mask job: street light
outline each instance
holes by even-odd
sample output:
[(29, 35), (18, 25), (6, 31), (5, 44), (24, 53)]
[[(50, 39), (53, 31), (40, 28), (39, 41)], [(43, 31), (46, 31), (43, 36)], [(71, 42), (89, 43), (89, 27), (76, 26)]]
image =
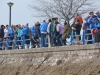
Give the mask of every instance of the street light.
[(10, 9), (9, 14), (9, 26), (11, 26), (11, 7), (15, 4), (11, 2), (10, 2), (8, 3), (7, 3), (9, 7), (9, 11)]

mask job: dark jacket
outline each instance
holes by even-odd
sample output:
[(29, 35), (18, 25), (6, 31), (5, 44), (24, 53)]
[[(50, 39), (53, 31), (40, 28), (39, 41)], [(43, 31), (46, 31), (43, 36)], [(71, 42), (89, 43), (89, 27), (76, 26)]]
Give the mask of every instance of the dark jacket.
[(40, 26), (36, 26), (35, 28), (35, 32), (37, 37), (41, 37), (40, 28)]
[(3, 38), (4, 36), (4, 29), (2, 28), (0, 28), (0, 38)]
[(34, 37), (38, 37), (38, 39), (41, 35), (40, 30), (40, 26), (33, 26), (31, 32), (32, 30), (32, 34)]
[(71, 34), (72, 30), (71, 26), (69, 25), (65, 25), (64, 28), (64, 34), (62, 36), (63, 41), (64, 40)]
[(78, 24), (76, 25), (71, 26), (73, 27), (77, 30), (74, 30), (74, 32), (80, 33), (81, 27), (83, 25)]

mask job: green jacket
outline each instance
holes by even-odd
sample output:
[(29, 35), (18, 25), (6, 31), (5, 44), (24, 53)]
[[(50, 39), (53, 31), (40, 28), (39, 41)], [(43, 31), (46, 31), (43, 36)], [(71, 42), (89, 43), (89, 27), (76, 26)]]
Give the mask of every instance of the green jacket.
[(19, 28), (18, 27), (17, 33), (18, 33), (17, 37), (21, 37), (21, 30), (23, 29)]
[(56, 30), (56, 26), (55, 22), (52, 22), (51, 25), (51, 32), (55, 32)]
[(64, 28), (64, 34), (62, 36), (62, 40), (66, 40), (66, 38), (70, 35), (72, 31), (72, 27), (69, 25), (65, 25)]

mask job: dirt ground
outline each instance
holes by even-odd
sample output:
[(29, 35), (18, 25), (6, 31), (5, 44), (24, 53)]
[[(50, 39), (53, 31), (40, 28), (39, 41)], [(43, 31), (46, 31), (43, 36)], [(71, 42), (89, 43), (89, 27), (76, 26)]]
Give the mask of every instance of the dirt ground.
[(66, 63), (63, 61), (59, 61), (58, 60), (57, 65), (52, 66), (48, 65), (44, 64), (46, 65), (35, 65), (35, 67), (32, 63), (28, 62), (24, 62), (23, 64), (16, 63), (18, 64), (9, 64), (11, 65), (5, 64), (0, 64), (0, 75), (100, 75), (100, 56), (96, 56), (96, 57), (89, 60), (87, 60), (79, 62), (73, 63), (70, 61), (66, 62)]

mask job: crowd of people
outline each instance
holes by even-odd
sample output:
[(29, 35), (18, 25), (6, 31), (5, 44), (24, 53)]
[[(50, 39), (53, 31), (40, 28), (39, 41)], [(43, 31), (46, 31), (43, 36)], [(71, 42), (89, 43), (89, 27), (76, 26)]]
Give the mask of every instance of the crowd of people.
[[(24, 42), (24, 46), (25, 44), (28, 49), (31, 42), (32, 49), (33, 48), (39, 47), (37, 48), (49, 47), (62, 46), (66, 45), (66, 38), (68, 38), (70, 34), (71, 35), (73, 29), (73, 35), (80, 35), (80, 31), (83, 30), (84, 30), (86, 34), (91, 33), (92, 33), (94, 37), (95, 36), (98, 34), (96, 34), (100, 29), (100, 12), (98, 12), (95, 14), (92, 12), (90, 12), (88, 17), (83, 20), (81, 16), (78, 14), (76, 14), (72, 25), (70, 25), (65, 21), (63, 25), (59, 22), (57, 17), (50, 19), (46, 22), (44, 19), (42, 23), (40, 23), (37, 21), (33, 26), (29, 28), (29, 24), (28, 23), (25, 25), (14, 25), (10, 26), (6, 25), (7, 26), (1, 25), (0, 32), (0, 50), (4, 50), (6, 45), (10, 49), (24, 49), (23, 44)], [(92, 39), (92, 35), (89, 35), (87, 39), (87, 36), (86, 39), (90, 40)], [(75, 38), (76, 40), (80, 40), (82, 39), (78, 36), (76, 36)], [(92, 44), (92, 41), (88, 41), (87, 44)], [(8, 43), (7, 43), (3, 41), (7, 41), (8, 39)]]

